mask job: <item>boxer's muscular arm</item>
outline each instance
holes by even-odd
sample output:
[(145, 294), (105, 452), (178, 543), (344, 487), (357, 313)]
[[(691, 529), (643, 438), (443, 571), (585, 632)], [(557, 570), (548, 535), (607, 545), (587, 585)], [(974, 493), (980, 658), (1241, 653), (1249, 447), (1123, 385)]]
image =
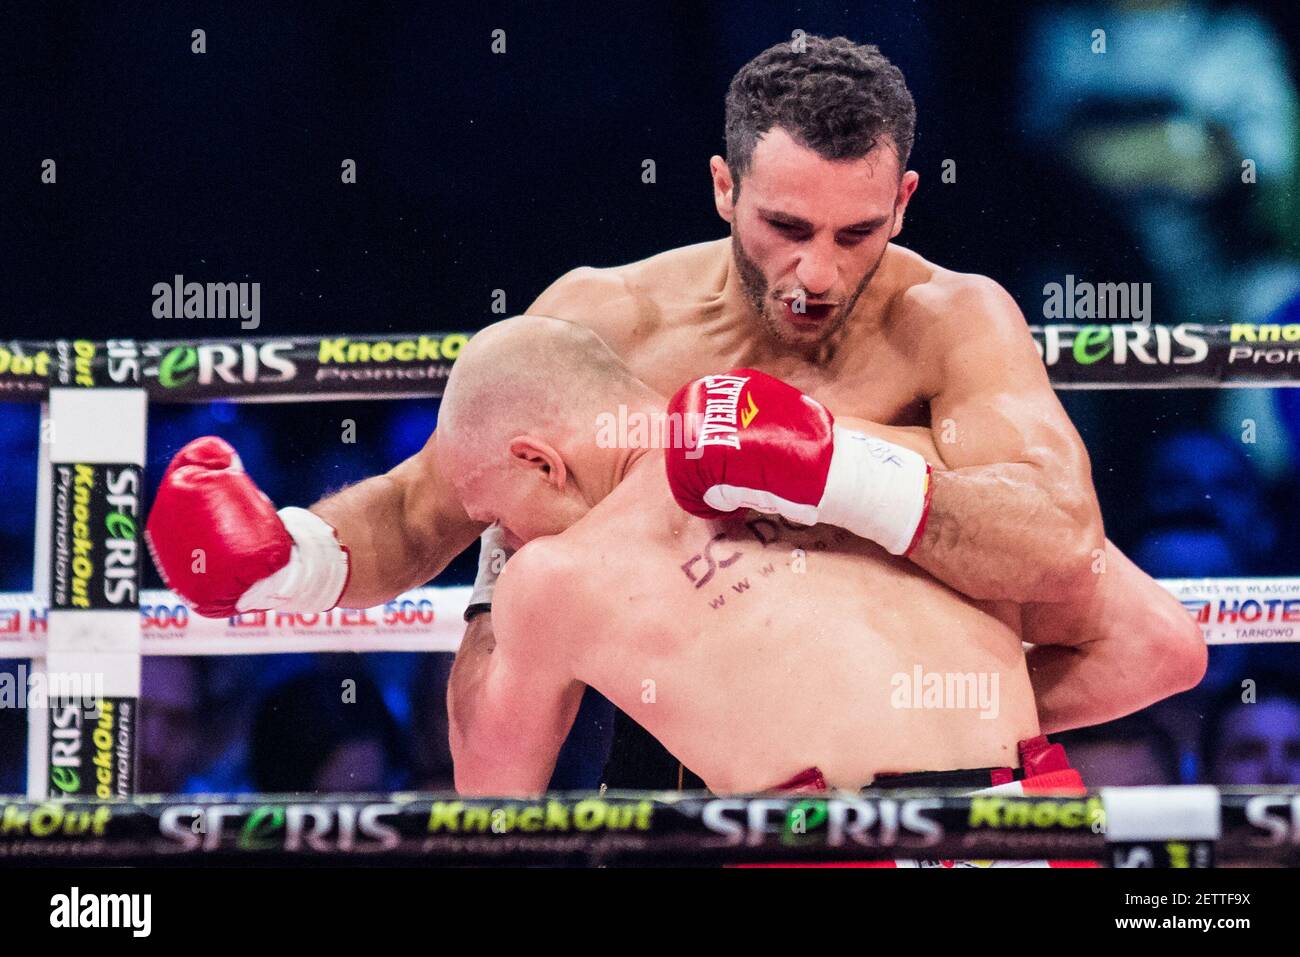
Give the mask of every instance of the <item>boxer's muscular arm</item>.
[(320, 501), (310, 509), (332, 524), (350, 555), (350, 577), (338, 604), (344, 607), (368, 607), (380, 604), (433, 578), (480, 534), (485, 526), (468, 519), (453, 488), (442, 476), (435, 462), (433, 435), (420, 451), (388, 472), (360, 482)]
[(564, 643), (568, 636), (557, 618), (560, 609), (553, 600), (558, 591), (571, 597), (574, 590), (565, 587), (567, 564), (554, 544), (539, 539), (517, 552), (506, 565), (495, 591), (491, 628), (469, 628), (454, 663), (448, 687), (448, 711), (456, 790), (469, 795), (531, 796), (546, 791), (557, 757), (581, 703), (584, 685), (572, 677)]
[[(959, 321), (989, 317), (991, 322), (971, 322), (965, 337), (949, 324), (954, 346), (944, 359), (945, 385), (931, 403), (935, 447), (950, 469), (935, 472), (931, 518), (913, 557), (936, 576), (974, 597), (1010, 597), (1022, 603), (1022, 638), (1035, 646), (1026, 654), (1043, 731), (1054, 732), (1111, 720), (1198, 684), (1206, 668), (1206, 648), (1199, 630), (1175, 598), (1104, 539), (1085, 450), (1057, 401), (1016, 305), (991, 281), (966, 304), (973, 315), (953, 317)], [(1024, 575), (1025, 588), (1015, 586), (1015, 575)], [(964, 555), (970, 564), (956, 568)]]
[(931, 429), (924, 426), (898, 426), (886, 425), (850, 416), (836, 416), (835, 421), (836, 425), (864, 433), (893, 443), (916, 452), (925, 458), (935, 472), (947, 470), (946, 466), (936, 447)]
[(925, 531), (910, 557), (940, 580), (976, 599), (1024, 601), (1065, 601), (1088, 596), (1096, 584), (1095, 564), (1105, 543), (1086, 450), (1056, 397), (1016, 303), (996, 283), (979, 277), (963, 278), (960, 290), (947, 296), (925, 341), (927, 353), (935, 358), (937, 392), (931, 399), (931, 425), (937, 449), (949, 469), (933, 476), (931, 508)]

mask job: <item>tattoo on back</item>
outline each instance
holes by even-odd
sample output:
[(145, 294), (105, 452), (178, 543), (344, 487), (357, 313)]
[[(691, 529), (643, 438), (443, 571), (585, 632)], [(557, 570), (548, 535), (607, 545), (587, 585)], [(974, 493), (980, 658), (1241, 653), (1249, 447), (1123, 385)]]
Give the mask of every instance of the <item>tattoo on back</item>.
[(711, 538), (701, 551), (690, 558), (679, 567), (696, 589), (702, 588), (712, 580), (718, 568), (728, 568), (742, 557), (742, 552), (733, 549), (727, 557), (719, 558), (715, 553), (715, 546), (721, 551), (731, 546), (719, 546), (720, 542), (728, 537), (725, 533), (718, 533)]
[[(802, 561), (806, 550), (821, 551), (842, 543), (852, 536), (842, 530), (798, 525), (780, 517), (755, 514), (743, 522), (744, 528), (765, 551), (774, 545), (785, 544), (795, 546), (791, 554)], [(738, 530), (717, 532), (696, 552), (678, 566), (695, 590), (700, 590), (713, 582), (719, 571), (729, 569), (745, 558), (745, 551), (736, 547)], [(734, 581), (724, 582), (728, 589), (738, 595), (748, 592), (759, 582), (745, 576)], [(717, 610), (725, 606), (728, 592), (724, 590), (708, 600), (711, 609)], [(768, 560), (757, 569), (760, 579), (767, 579), (775, 573), (776, 565)]]

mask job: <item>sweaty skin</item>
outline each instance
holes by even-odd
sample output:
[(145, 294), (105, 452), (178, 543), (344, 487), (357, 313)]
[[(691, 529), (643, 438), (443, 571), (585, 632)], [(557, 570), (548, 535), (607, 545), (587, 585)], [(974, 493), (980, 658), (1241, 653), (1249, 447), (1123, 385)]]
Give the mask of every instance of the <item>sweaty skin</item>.
[[(1197, 683), (1205, 669), (1205, 643), (1181, 605), (1105, 540), (1085, 449), (1054, 394), (1019, 310), (1010, 296), (989, 278), (948, 271), (893, 243), (918, 176), (902, 173), (888, 144), (861, 160), (831, 162), (801, 147), (779, 128), (764, 135), (738, 191), (722, 158), (712, 159), (715, 206), (736, 237), (684, 247), (618, 268), (574, 270), (557, 280), (527, 311), (575, 322), (595, 330), (643, 381), (667, 395), (690, 378), (742, 366), (762, 370), (809, 392), (839, 417), (856, 416), (878, 426), (916, 426), (932, 431), (937, 457), (949, 469), (936, 477), (927, 531), (909, 559), (941, 581), (974, 599), (1016, 603), (1021, 610), (1042, 727), (1049, 732), (1114, 719)], [(422, 452), (385, 475), (361, 483), (313, 507), (337, 528), (354, 561), (343, 605), (371, 606), (434, 576), (483, 529), (469, 517), (438, 469), (434, 437)], [(780, 310), (799, 289), (811, 308), (804, 318)], [(490, 629), (490, 618), (478, 616), (469, 629)]]
[[(814, 361), (778, 351), (735, 319), (737, 277), (728, 239), (676, 249), (621, 268), (576, 270), (562, 278), (529, 309), (530, 313), (564, 318), (593, 328), (637, 375), (658, 391), (670, 392), (692, 377), (737, 367), (753, 367), (783, 379), (823, 402), (837, 417), (854, 416), (876, 424), (923, 427), (933, 435), (931, 462), (965, 475), (972, 485), (955, 486), (936, 473), (934, 501), (923, 538), (910, 559), (969, 596), (1017, 603), (1023, 612), (1024, 640), (1036, 646), (1028, 654), (1043, 730), (1049, 733), (1114, 719), (1196, 684), (1205, 670), (1204, 641), (1179, 602), (1095, 531), (1074, 530), (1062, 512), (1082, 511), (1084, 528), (1099, 527), (1086, 450), (1057, 399), (1014, 300), (986, 277), (952, 273), (891, 242), (854, 310), (877, 318), (872, 324), (845, 323), (832, 350), (819, 349)], [(1059, 505), (1016, 514), (1022, 482), (1047, 487), (1046, 499)], [(977, 487), (999, 486), (1012, 497), (978, 501)], [(1008, 463), (982, 476), (975, 473), (988, 464)]]
[[(507, 563), (494, 599), (495, 647), (462, 670), (450, 700), (457, 789), (463, 793), (532, 794), (544, 791), (586, 684), (594, 687), (655, 736), (718, 793), (753, 792), (773, 787), (812, 765), (819, 767), (832, 787), (861, 788), (882, 772), (1017, 765), (1017, 741), (1039, 733), (1035, 706), (1016, 623), (999, 620), (995, 608), (963, 596), (910, 563), (831, 526), (801, 527), (756, 512), (713, 523), (685, 514), (671, 500), (660, 451), (637, 460), (617, 487), (564, 533), (533, 540)], [(962, 686), (961, 697), (913, 699), (916, 670)], [(900, 432), (891, 435), (924, 453), (927, 440)]]

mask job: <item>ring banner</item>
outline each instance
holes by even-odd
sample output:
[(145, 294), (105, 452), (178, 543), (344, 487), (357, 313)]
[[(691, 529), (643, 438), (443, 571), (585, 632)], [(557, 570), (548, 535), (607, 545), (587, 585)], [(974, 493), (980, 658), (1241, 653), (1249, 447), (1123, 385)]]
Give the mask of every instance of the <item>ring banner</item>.
[[(383, 604), (365, 609), (334, 609), (320, 613), (253, 612), (217, 619), (201, 617), (171, 591), (143, 590), (137, 622), (142, 655), (244, 655), (329, 652), (456, 652), (465, 629), (463, 614), (471, 592), (470, 586), (418, 587)], [(0, 593), (0, 658), (39, 657), (46, 652), (49, 614), (47, 606), (28, 593)], [(0, 707), (11, 693), (6, 674), (0, 671)]]
[[(1291, 839), (1300, 821), (1300, 789), (1109, 788), (1082, 796), (961, 795), (945, 792), (833, 792), (824, 796), (734, 796), (627, 792), (559, 793), (532, 799), (464, 798), (451, 794), (429, 794), (135, 798), (129, 802), (0, 801), (0, 860), (49, 863), (194, 862), (200, 861), (411, 860), (443, 864), (618, 864), (892, 860), (900, 858), (984, 860), (1061, 859), (1132, 862), (1132, 866), (1195, 866), (1199, 847), (1213, 844), (1216, 863), (1300, 863), (1300, 847)], [(1126, 854), (1138, 841), (1159, 853)], [(1183, 809), (1161, 815), (1161, 806)]]
[(45, 397), (51, 375), (71, 366), (79, 379), (99, 387), (143, 387), (150, 402), (196, 402), (212, 400), (255, 401), (440, 395), (454, 360), (471, 333), (440, 333), (304, 337), (300, 336), (189, 340), (68, 340), (0, 343), (0, 400), (39, 401)]
[[(0, 344), (0, 400), (41, 401), (48, 390), (51, 372), (72, 362), (88, 370), (97, 386), (142, 386), (151, 402), (249, 401), (441, 395), (452, 364), (472, 332), (430, 332), (355, 336), (341, 335), (210, 339), (9, 341)], [(1054, 387), (1061, 389), (1277, 387), (1300, 385), (1300, 323), (1062, 324), (1028, 326)]]
[(1057, 389), (1271, 387), (1300, 385), (1300, 324), (1263, 323), (1179, 324), (1128, 323), (1124, 324), (1055, 324), (1029, 327), (1039, 356), (1043, 359), (1053, 386)]
[(140, 680), (140, 601), (143, 470), (147, 400), (139, 388), (100, 388), (88, 371), (90, 349), (82, 349), (57, 371), (49, 405), (50, 488), (47, 645), (43, 675), (48, 692), (49, 721), (46, 726), (46, 792), (50, 797), (126, 798), (134, 793)]
[(1161, 579), (1160, 584), (1176, 596), (1201, 628), (1208, 644), (1246, 644), (1300, 641), (1300, 580), (1292, 578), (1237, 578), (1233, 579)]
[[(252, 612), (215, 620), (199, 616), (178, 596), (166, 590), (143, 590), (140, 607), (141, 651), (146, 655), (212, 655), (317, 652), (410, 651), (455, 652), (464, 633), (463, 613), (472, 594), (470, 586), (425, 586), (408, 591), (383, 604), (367, 609), (338, 609), (317, 613)], [(1226, 579), (1162, 579), (1160, 584), (1178, 598), (1201, 627), (1208, 645), (1300, 641), (1300, 578), (1230, 578)], [(43, 655), (47, 644), (48, 606), (30, 593), (0, 593), (0, 657), (19, 658)], [(0, 674), (0, 702), (4, 702), (5, 684)]]

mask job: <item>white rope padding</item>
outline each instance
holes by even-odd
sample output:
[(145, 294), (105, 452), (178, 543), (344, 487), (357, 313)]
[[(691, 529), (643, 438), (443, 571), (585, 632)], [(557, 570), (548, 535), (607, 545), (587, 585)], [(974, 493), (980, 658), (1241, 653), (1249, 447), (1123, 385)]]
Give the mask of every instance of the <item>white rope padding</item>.
[[(170, 590), (144, 590), (141, 602), (141, 650), (144, 655), (239, 655), (325, 652), (456, 651), (464, 630), (463, 612), (468, 603), (470, 586), (443, 588), (428, 587), (412, 590), (386, 604), (363, 610), (339, 609), (320, 613), (252, 612), (226, 619), (202, 618)], [(35, 657), (44, 655), (46, 608), (29, 593), (0, 593), (0, 658)]]
[[(316, 614), (256, 612), (225, 619), (208, 619), (197, 615), (173, 592), (162, 590), (145, 590), (141, 601), (142, 653), (146, 655), (224, 655), (325, 652), (456, 652), (464, 631), (463, 613), (472, 592), (470, 586), (417, 588), (383, 605), (363, 610), (338, 609)], [(1200, 624), (1208, 645), (1300, 642), (1300, 578), (1165, 579), (1159, 583), (1177, 597)], [(29, 593), (0, 593), (0, 658), (41, 657), (45, 652), (45, 606)]]

